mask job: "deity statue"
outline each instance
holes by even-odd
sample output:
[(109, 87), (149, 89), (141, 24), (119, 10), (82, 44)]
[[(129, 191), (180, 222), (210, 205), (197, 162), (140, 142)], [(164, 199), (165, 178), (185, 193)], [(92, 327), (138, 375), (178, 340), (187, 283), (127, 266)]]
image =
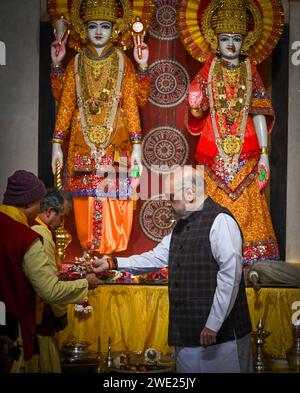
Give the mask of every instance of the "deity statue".
[(281, 34), (283, 22), (283, 11), (279, 1), (253, 0), (216, 0), (208, 1), (182, 0), (179, 12), (179, 27), (182, 41), (190, 53), (204, 64), (190, 85), (187, 95), (187, 129), (191, 134), (200, 136), (195, 155), (197, 162), (204, 165), (208, 194), (216, 201), (230, 210), (236, 219), (243, 234), (243, 254), (245, 265), (258, 259), (279, 259), (279, 252), (266, 198), (263, 190), (268, 182), (270, 171), (268, 155), (268, 135), (272, 130), (274, 119), (272, 105), (255, 64), (262, 61), (271, 53)]
[[(57, 19), (57, 38), (51, 46), (52, 66), (51, 80), (53, 94), (58, 103), (56, 122), (52, 142), (52, 169), (55, 174), (57, 160), (64, 169), (64, 188), (72, 193), (75, 220), (78, 237), (84, 251), (105, 254), (122, 251), (127, 248), (132, 226), (133, 212), (133, 201), (131, 200), (132, 184), (130, 176), (138, 177), (142, 170), (141, 155), (141, 127), (138, 107), (147, 102), (151, 81), (148, 70), (149, 50), (142, 37), (134, 48), (134, 57), (140, 69), (137, 74), (131, 61), (118, 44), (119, 36), (130, 29), (132, 14), (131, 3), (127, 0), (73, 0), (69, 20), (63, 18)], [(66, 53), (66, 44), (70, 30), (79, 38), (77, 47), (72, 46), (79, 51), (64, 70), (61, 65)]]

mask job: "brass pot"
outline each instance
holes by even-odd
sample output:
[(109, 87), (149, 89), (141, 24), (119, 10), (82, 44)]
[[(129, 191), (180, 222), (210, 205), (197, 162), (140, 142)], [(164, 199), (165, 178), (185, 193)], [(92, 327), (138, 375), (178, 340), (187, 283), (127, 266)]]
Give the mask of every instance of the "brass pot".
[(77, 341), (72, 341), (70, 342), (64, 343), (61, 350), (62, 358), (65, 360), (75, 360), (84, 359), (88, 357), (89, 357), (89, 351), (90, 343), (86, 341), (81, 341), (75, 342)]

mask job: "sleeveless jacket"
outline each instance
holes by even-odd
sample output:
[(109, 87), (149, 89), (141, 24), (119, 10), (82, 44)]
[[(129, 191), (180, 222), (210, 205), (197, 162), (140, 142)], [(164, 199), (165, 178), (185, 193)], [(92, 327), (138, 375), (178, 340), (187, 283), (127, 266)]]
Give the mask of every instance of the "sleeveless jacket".
[[(169, 256), (169, 300), (170, 304), (169, 323), (169, 345), (178, 346), (200, 346), (200, 333), (205, 326), (212, 305), (217, 282), (218, 265), (212, 254), (209, 236), (211, 227), (218, 214), (225, 213), (232, 216), (229, 211), (216, 203), (209, 196), (204, 203), (203, 209), (193, 213), (186, 219), (179, 222), (174, 228), (171, 240)], [(217, 335), (217, 343), (228, 341), (242, 337), (252, 331), (243, 277), (240, 283), (238, 294), (233, 308), (221, 327)]]

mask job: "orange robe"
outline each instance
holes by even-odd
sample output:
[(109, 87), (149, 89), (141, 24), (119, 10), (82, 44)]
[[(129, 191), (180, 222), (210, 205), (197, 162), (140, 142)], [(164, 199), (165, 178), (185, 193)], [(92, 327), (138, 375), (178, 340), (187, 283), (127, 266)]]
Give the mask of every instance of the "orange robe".
[[(75, 218), (78, 236), (83, 249), (108, 254), (126, 249), (132, 227), (133, 209), (133, 203), (130, 199), (130, 180), (127, 173), (133, 143), (140, 143), (142, 139), (138, 105), (146, 103), (149, 94), (151, 79), (146, 75), (137, 76), (131, 61), (122, 53), (124, 60), (124, 72), (122, 76), (119, 105), (118, 105), (108, 146), (104, 149), (101, 160), (96, 161), (91, 153), (91, 147), (87, 140), (83, 130), (80, 110), (78, 104), (75, 75), (75, 59), (71, 60), (63, 77), (58, 78), (52, 75), (52, 90), (55, 97), (59, 100), (59, 104), (53, 140), (68, 143), (65, 173), (64, 178), (64, 188), (70, 191), (73, 196)], [(105, 60), (114, 55), (114, 48), (110, 46), (102, 53), (106, 53)], [(119, 163), (126, 159), (125, 170), (121, 171)], [(102, 62), (98, 58), (95, 62)], [(97, 169), (102, 168), (101, 172)]]

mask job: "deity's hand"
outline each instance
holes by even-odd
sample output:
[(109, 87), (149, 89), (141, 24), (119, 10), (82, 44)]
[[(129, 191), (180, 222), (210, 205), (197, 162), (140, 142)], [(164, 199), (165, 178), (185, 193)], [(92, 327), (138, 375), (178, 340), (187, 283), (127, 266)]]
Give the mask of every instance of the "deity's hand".
[(203, 98), (203, 93), (201, 89), (197, 86), (195, 84), (191, 84), (188, 94), (188, 101), (190, 109), (191, 114), (195, 117), (198, 118), (202, 117), (204, 113), (201, 107), (201, 105)]
[(266, 187), (270, 177), (270, 169), (268, 155), (266, 154), (262, 154), (258, 164), (258, 175), (259, 189), (261, 190)]
[(51, 45), (51, 55), (52, 63), (55, 65), (60, 64), (63, 60), (66, 54), (66, 42), (68, 38), (68, 36), (67, 36), (60, 42), (59, 40), (55, 40)]
[(93, 261), (92, 262), (92, 269), (94, 273), (100, 273), (109, 269), (109, 264), (107, 260), (107, 258), (100, 258), (102, 259), (97, 259)]
[(63, 166), (63, 154), (61, 146), (61, 144), (56, 142), (53, 142), (52, 147), (52, 163), (51, 161), (52, 171), (55, 176), (56, 170), (56, 164), (57, 160), (59, 161), (61, 169)]
[(142, 67), (146, 67), (148, 66), (149, 52), (148, 44), (144, 43), (144, 35), (142, 35), (141, 40), (140, 49), (141, 47), (142, 54), (141, 59), (139, 58), (138, 53), (138, 46), (137, 39), (134, 35), (133, 37), (134, 43), (134, 49), (133, 51), (134, 57), (137, 63)]
[(130, 160), (130, 171), (131, 173), (134, 169), (134, 165), (136, 164), (138, 165), (139, 173), (140, 177), (141, 175), (143, 170), (142, 161), (142, 151), (141, 144), (134, 144), (133, 147)]

